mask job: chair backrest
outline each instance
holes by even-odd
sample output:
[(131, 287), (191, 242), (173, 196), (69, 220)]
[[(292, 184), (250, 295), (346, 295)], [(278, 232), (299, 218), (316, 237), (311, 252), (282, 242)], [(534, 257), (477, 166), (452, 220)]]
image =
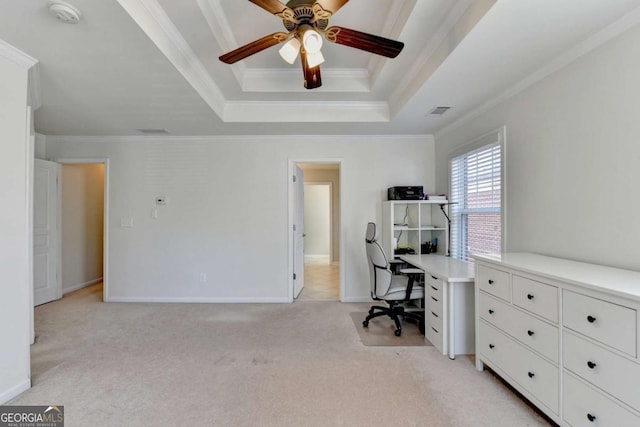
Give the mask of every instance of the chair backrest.
[(368, 262), (370, 278), (371, 293), (372, 299), (379, 299), (387, 293), (391, 284), (392, 275), (386, 255), (377, 240), (376, 231), (376, 224), (371, 222), (367, 224), (365, 240), (367, 258)]

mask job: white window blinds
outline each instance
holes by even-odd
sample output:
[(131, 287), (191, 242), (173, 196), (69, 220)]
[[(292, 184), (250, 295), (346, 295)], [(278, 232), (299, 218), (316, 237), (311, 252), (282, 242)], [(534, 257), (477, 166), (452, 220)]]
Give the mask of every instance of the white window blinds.
[(450, 200), (456, 204), (451, 205), (451, 253), (453, 257), (469, 261), (472, 253), (482, 254), (496, 254), (501, 252), (502, 240), (501, 190), (502, 164), (502, 138), (500, 133), (495, 133), (494, 141), (455, 157), (451, 161), (451, 195)]

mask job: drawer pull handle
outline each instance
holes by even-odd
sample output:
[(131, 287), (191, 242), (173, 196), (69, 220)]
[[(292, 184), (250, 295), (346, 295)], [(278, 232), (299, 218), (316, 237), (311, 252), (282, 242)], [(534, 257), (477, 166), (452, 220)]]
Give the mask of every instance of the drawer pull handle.
[(494, 284), (494, 280), (490, 279), (489, 278), (488, 282), (491, 286), (492, 285)]
[(532, 294), (528, 294), (527, 297), (529, 300), (533, 300), (534, 299), (534, 295)]
[(432, 311), (431, 314), (437, 318), (439, 317), (437, 314)]
[(432, 300), (436, 302), (438, 302), (438, 299), (437, 299), (433, 297), (431, 297)]
[(437, 333), (439, 333), (438, 330), (433, 327), (430, 328)]
[(492, 344), (489, 344), (489, 348), (492, 349), (496, 346)]
[(494, 312), (494, 310), (490, 309), (488, 310), (489, 314), (493, 314)]
[(590, 422), (594, 422), (596, 420), (596, 416), (593, 415), (589, 413), (588, 412), (587, 417)]
[(438, 280), (438, 278), (432, 275), (431, 276), (434, 280)]
[(597, 365), (597, 364), (591, 361), (588, 361), (587, 364), (590, 369), (594, 369)]
[(438, 291), (438, 288), (437, 288), (433, 286), (431, 286), (432, 289), (436, 291)]
[(529, 379), (530, 378), (532, 378), (536, 375), (532, 372), (528, 372)]
[(590, 315), (588, 316), (587, 317), (587, 321), (590, 323), (594, 323), (596, 320), (596, 318)]
[(527, 332), (529, 336), (533, 336), (534, 335), (534, 331), (530, 330), (527, 331)]

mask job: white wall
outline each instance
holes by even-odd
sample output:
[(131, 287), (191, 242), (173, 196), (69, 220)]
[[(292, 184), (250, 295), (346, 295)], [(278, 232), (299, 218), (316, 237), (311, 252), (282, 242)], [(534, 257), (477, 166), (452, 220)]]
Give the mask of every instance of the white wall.
[[(76, 157), (110, 157), (109, 298), (113, 300), (202, 301), (288, 301), (288, 209), (289, 159), (343, 158), (341, 178), (344, 195), (342, 234), (345, 238), (346, 300), (368, 299), (369, 285), (363, 239), (366, 222), (381, 220), (381, 205), (387, 188), (397, 182), (423, 183), (427, 187), (433, 187), (433, 140), (429, 137), (309, 137), (302, 144), (299, 137), (255, 137), (188, 139), (171, 143), (152, 140), (48, 137), (47, 153), (52, 159)], [(168, 197), (168, 205), (158, 207), (158, 219), (150, 217), (156, 195)], [(134, 219), (134, 228), (120, 228), (121, 219)], [(200, 273), (207, 273), (208, 282), (199, 283)]]
[(340, 259), (340, 181), (340, 169), (321, 169), (305, 168), (303, 164), (305, 182), (328, 182), (332, 183), (333, 190), (332, 193), (332, 218), (334, 226), (332, 234), (332, 263), (339, 263)]
[(450, 132), (436, 137), (436, 159), (438, 191), (448, 191), (447, 166), (448, 153), (476, 137), (502, 125), (506, 125), (506, 177), (507, 251), (528, 251), (590, 262), (640, 270), (640, 199), (637, 186), (640, 181), (640, 77), (640, 27), (636, 26), (514, 97)]
[(331, 208), (330, 203), (331, 197), (330, 184), (322, 185), (304, 184), (304, 237), (305, 256), (309, 255), (316, 256), (325, 256), (328, 258), (330, 254), (330, 239), (331, 229), (330, 225), (331, 213)]
[(4, 56), (3, 46), (0, 46), (0, 176), (0, 207), (0, 298), (0, 405), (30, 387), (30, 312), (30, 308), (29, 221), (29, 209), (27, 173), (29, 169), (28, 157), (34, 155), (27, 142), (27, 102), (28, 70), (22, 66)]
[(62, 207), (62, 237), (61, 241), (62, 255), (62, 281), (63, 293), (67, 293), (98, 282), (102, 277), (103, 250), (104, 164), (67, 164), (62, 166)]

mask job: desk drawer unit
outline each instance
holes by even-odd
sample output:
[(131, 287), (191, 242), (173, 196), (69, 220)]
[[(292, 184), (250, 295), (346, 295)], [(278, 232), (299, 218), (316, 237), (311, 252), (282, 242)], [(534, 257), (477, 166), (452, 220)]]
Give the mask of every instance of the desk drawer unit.
[(558, 315), (559, 307), (558, 288), (554, 286), (519, 276), (513, 274), (512, 278), (513, 296), (513, 303), (517, 306), (543, 317), (555, 323), (558, 323)]
[(563, 320), (564, 326), (632, 356), (636, 358), (637, 334), (637, 312), (633, 309), (570, 291), (564, 289), (563, 298)]
[(640, 408), (640, 365), (621, 356), (613, 353), (584, 339), (569, 332), (564, 332), (564, 368), (581, 377), (590, 383), (623, 402), (633, 407)]
[(476, 282), (480, 290), (481, 290), (509, 302), (511, 301), (511, 292), (510, 277), (509, 273), (489, 267), (479, 265), (477, 268), (477, 277)]
[(441, 301), (442, 301), (443, 290), (444, 286), (442, 281), (433, 276), (426, 274), (425, 277), (425, 285), (426, 295), (432, 296)]
[(441, 316), (434, 315), (431, 310), (427, 310), (427, 318), (425, 328), (425, 336), (441, 353), (445, 353), (444, 343), (443, 320)]
[(502, 370), (526, 391), (541, 402), (556, 414), (559, 414), (559, 381), (558, 368), (535, 354), (484, 321), (480, 321), (480, 334), (481, 340), (479, 344), (480, 350), (487, 359), (493, 362), (495, 367)]
[(480, 308), (480, 317), (487, 321), (529, 347), (550, 359), (555, 363), (558, 363), (559, 353), (559, 337), (558, 328), (523, 312), (511, 306), (483, 293), (480, 293), (479, 310)]
[(570, 375), (565, 373), (563, 377), (563, 382), (564, 386), (563, 393), (563, 418), (570, 425), (575, 427), (592, 426), (635, 427), (640, 426), (640, 417), (624, 408), (596, 390)]

